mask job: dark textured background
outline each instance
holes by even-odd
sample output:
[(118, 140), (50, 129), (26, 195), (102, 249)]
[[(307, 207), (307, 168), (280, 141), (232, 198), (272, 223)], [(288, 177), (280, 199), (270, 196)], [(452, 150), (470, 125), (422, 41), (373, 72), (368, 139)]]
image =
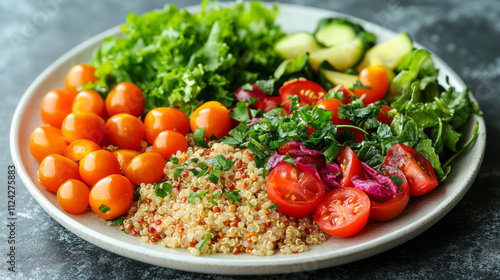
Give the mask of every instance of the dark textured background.
[[(439, 222), (413, 240), (386, 252), (364, 260), (341, 266), (317, 271), (285, 275), (270, 275), (271, 279), (500, 279), (500, 179), (499, 148), (496, 142), (500, 135), (500, 97), (497, 92), (500, 81), (500, 0), (470, 1), (447, 0), (441, 1), (347, 1), (318, 1), (290, 0), (278, 2), (300, 4), (343, 12), (379, 24), (395, 31), (406, 31), (417, 41), (438, 55), (456, 71), (471, 88), (485, 114), (488, 134), (488, 146), (481, 170), (470, 190), (456, 207)], [(254, 277), (225, 276), (196, 274), (148, 265), (110, 253), (79, 238), (61, 226), (44, 211), (22, 185), (18, 185), (16, 199), (18, 220), (16, 234), (17, 273), (7, 272), (6, 184), (7, 166), (12, 164), (8, 140), (9, 127), (15, 107), (27, 87), (50, 63), (75, 46), (95, 35), (124, 21), (128, 12), (142, 13), (170, 2), (182, 7), (200, 3), (192, 0), (156, 1), (15, 0), (1, 0), (0, 6), (0, 118), (3, 124), (0, 128), (0, 185), (4, 188), (0, 193), (0, 218), (2, 225), (0, 232), (0, 279), (138, 279), (143, 277), (150, 279), (253, 279)]]

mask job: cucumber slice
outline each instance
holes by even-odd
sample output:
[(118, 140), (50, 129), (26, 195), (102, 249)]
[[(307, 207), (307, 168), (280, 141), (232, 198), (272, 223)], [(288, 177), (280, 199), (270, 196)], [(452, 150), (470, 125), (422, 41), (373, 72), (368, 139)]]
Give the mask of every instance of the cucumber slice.
[(327, 47), (330, 47), (338, 45), (349, 42), (353, 40), (357, 37), (357, 31), (352, 25), (345, 22), (339, 21), (333, 21), (316, 30), (315, 37), (317, 41)]
[(337, 85), (341, 85), (345, 88), (348, 89), (352, 89), (357, 80), (357, 75), (353, 75), (340, 72), (323, 69), (322, 74), (324, 77), (326, 79), (335, 86)]
[(338, 71), (342, 72), (348, 69), (356, 66), (362, 59), (365, 52), (365, 45), (363, 39), (358, 37), (352, 41), (335, 46), (318, 50), (318, 51), (310, 53), (309, 61), (313, 70), (317, 71), (321, 62), (326, 60), (329, 63)]
[(288, 59), (283, 61), (276, 69), (274, 73), (274, 78), (286, 81), (293, 78), (298, 78), (303, 77), (309, 79), (313, 79), (313, 73), (308, 62), (309, 62), (309, 53), (305, 53), (293, 59)]
[(286, 36), (277, 42), (274, 47), (275, 51), (279, 54), (286, 59), (293, 59), (305, 53), (311, 53), (316, 51), (320, 49), (315, 39), (312, 35), (308, 33), (303, 32)]
[(380, 44), (375, 45), (375, 46), (367, 51), (365, 56), (362, 62), (358, 65), (357, 70), (359, 71), (368, 66), (376, 64), (381, 64), (388, 68), (392, 70), (395, 69), (405, 56), (412, 51), (413, 45), (412, 40), (407, 33), (400, 33), (395, 37), (390, 40)]

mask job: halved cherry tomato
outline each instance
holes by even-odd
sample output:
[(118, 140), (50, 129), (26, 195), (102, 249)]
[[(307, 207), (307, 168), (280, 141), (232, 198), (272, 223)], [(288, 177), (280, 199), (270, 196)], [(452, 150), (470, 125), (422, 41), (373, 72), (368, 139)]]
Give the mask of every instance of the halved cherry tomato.
[(274, 203), (278, 203), (278, 209), (285, 214), (294, 217), (301, 217), (306, 216), (312, 213), (324, 195), (326, 187), (320, 178), (315, 168), (311, 165), (306, 165), (298, 163), (295, 166), (289, 163), (282, 161), (271, 171), (267, 179), (267, 192), (270, 200)]
[(184, 152), (188, 149), (188, 144), (186, 139), (184, 135), (175, 131), (171, 130), (167, 130), (160, 133), (156, 138), (153, 145), (153, 151), (154, 151), (162, 155), (167, 159), (172, 155), (174, 155), (179, 151)]
[(144, 109), (145, 99), (142, 90), (136, 85), (130, 82), (122, 82), (117, 85), (110, 91), (105, 100), (105, 105), (108, 116), (112, 116), (116, 114), (123, 113), (130, 114), (134, 116), (138, 116), (142, 114)]
[(190, 127), (193, 132), (199, 128), (205, 128), (204, 137), (208, 139), (213, 135), (219, 139), (227, 135), (231, 128), (231, 119), (229, 111), (225, 106), (220, 103), (216, 101), (210, 101), (205, 103), (196, 109), (191, 116), (190, 121)]
[(120, 167), (119, 163), (117, 159), (110, 151), (106, 150), (99, 150), (90, 153), (82, 159), (80, 163), (79, 170), (81, 177), (85, 183), (92, 187), (101, 179), (109, 175), (114, 174), (120, 174)]
[(163, 107), (158, 107), (148, 112), (144, 120), (144, 123), (146, 131), (145, 139), (146, 139), (148, 143), (152, 144), (159, 133), (166, 130), (173, 130), (185, 135), (190, 132), (190, 127), (189, 120), (185, 114), (181, 111), (175, 108)]
[(421, 154), (412, 148), (402, 144), (394, 144), (389, 150), (386, 156), (384, 164), (395, 167), (401, 170), (407, 178), (411, 193), (411, 196), (419, 196), (427, 193), (433, 189), (438, 185), (438, 181), (431, 163)]
[(125, 213), (129, 208), (133, 201), (134, 195), (134, 188), (130, 181), (125, 176), (114, 174), (99, 180), (91, 190), (89, 196), (89, 202), (92, 210), (97, 214), (107, 220), (114, 219)]
[(80, 111), (69, 114), (64, 120), (61, 128), (64, 139), (70, 143), (79, 139), (87, 139), (92, 141), (98, 144), (102, 143), (105, 137), (105, 121), (99, 116), (92, 112), (88, 112)]
[(75, 93), (77, 92), (78, 86), (82, 86), (88, 83), (93, 83), (98, 80), (95, 74), (96, 69), (93, 66), (85, 64), (77, 64), (71, 68), (68, 72), (66, 76), (65, 85), (66, 89)]
[(126, 176), (133, 184), (138, 185), (141, 183), (152, 184), (156, 183), (162, 179), (164, 175), (163, 170), (166, 164), (166, 160), (163, 156), (156, 152), (147, 152), (140, 154), (131, 160), (127, 167), (125, 171)]
[(46, 157), (41, 161), (40, 166), (38, 172), (38, 178), (41, 184), (48, 190), (56, 193), (61, 184), (70, 179), (81, 179), (78, 170), (78, 164), (69, 159), (57, 154), (53, 154)]
[(136, 117), (132, 115), (124, 113), (112, 115), (106, 122), (106, 130), (108, 138), (113, 145), (121, 148), (130, 149), (135, 149), (139, 148), (144, 137), (145, 133), (145, 129), (144, 125), (142, 121)]
[(281, 104), (281, 100), (279, 96), (265, 96), (267, 97), (258, 98), (260, 99), (255, 102), (254, 106), (256, 109), (260, 109), (265, 113), (277, 108), (276, 107)]
[(64, 156), (76, 162), (77, 162), (81, 161), (84, 157), (90, 153), (101, 149), (101, 147), (94, 142), (87, 139), (81, 139), (74, 141), (67, 146), (63, 153)]
[(72, 112), (85, 111), (90, 111), (95, 113), (104, 119), (105, 115), (105, 108), (104, 101), (100, 94), (93, 90), (83, 90), (76, 95), (72, 108)]
[(364, 94), (363, 104), (368, 104), (383, 99), (386, 92), (389, 86), (389, 81), (387, 73), (385, 69), (382, 65), (372, 65), (362, 69), (358, 76), (358, 79), (363, 86), (368, 88), (354, 88), (354, 93), (356, 97), (361, 98)]
[(365, 225), (367, 223), (370, 211), (370, 201), (368, 196), (362, 191), (356, 188), (348, 187), (337, 188), (326, 194), (322, 201), (318, 205), (314, 214), (314, 218), (319, 227), (328, 234), (338, 237), (346, 237), (351, 236), (359, 232)]
[(125, 175), (125, 171), (127, 167), (131, 160), (140, 154), (140, 152), (133, 150), (124, 149), (120, 149), (113, 152), (119, 163), (122, 176), (123, 175)]
[(279, 91), (280, 103), (283, 104), (283, 108), (289, 111), (290, 109), (291, 101), (287, 99), (292, 95), (296, 95), (301, 99), (299, 106), (304, 106), (307, 104), (313, 104), (326, 95), (326, 91), (319, 85), (311, 81), (304, 79), (298, 79), (285, 82)]
[(82, 182), (82, 181), (74, 179), (70, 179), (65, 182), (61, 185), (57, 191), (57, 200), (61, 207), (66, 211), (70, 213), (77, 214), (84, 212), (88, 208), (89, 204), (89, 197), (90, 191), (87, 185)]
[(35, 129), (32, 133), (30, 137), (30, 151), (32, 155), (36, 160), (40, 162), (47, 156), (51, 154), (57, 154), (61, 155), (64, 153), (64, 149), (69, 145), (65, 140), (60, 129), (48, 125), (44, 125)]
[(360, 174), (361, 170), (361, 166), (360, 161), (358, 157), (350, 147), (344, 145), (335, 158), (335, 160), (339, 165), (342, 171), (340, 175), (339, 175), (341, 187), (351, 187), (352, 185), (351, 180), (353, 176)]
[(42, 101), (40, 109), (41, 115), (43, 122), (57, 128), (61, 128), (61, 125), (68, 114), (69, 115), (72, 111), (72, 107), (76, 94), (72, 92), (65, 89), (55, 89), (48, 92), (44, 97)]
[(396, 168), (388, 165), (383, 165), (381, 168), (382, 173), (386, 176), (390, 178), (396, 176), (402, 179), (402, 183), (398, 187), (401, 193), (393, 195), (384, 200), (379, 200), (371, 199), (370, 219), (376, 221), (387, 221), (395, 218), (401, 214), (404, 210), (409, 202), (410, 196), (410, 189), (406, 177), (403, 172)]

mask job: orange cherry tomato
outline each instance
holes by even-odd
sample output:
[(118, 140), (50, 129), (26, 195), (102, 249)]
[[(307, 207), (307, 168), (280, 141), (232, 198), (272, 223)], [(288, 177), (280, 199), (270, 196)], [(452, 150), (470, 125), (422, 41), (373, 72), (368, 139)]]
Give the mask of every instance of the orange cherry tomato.
[(229, 111), (225, 106), (220, 103), (216, 101), (210, 101), (205, 103), (196, 109), (191, 116), (190, 121), (190, 127), (193, 132), (197, 129), (201, 128), (205, 128), (204, 137), (208, 139), (213, 135), (219, 139), (227, 135), (231, 128), (231, 119)]
[(121, 82), (110, 91), (105, 100), (105, 105), (108, 116), (112, 116), (121, 113), (125, 113), (137, 116), (141, 115), (144, 109), (145, 99), (142, 90), (136, 85), (130, 82)]
[(87, 139), (92, 141), (98, 144), (102, 143), (105, 136), (105, 123), (103, 119), (96, 114), (92, 112), (86, 112), (80, 111), (69, 114), (64, 120), (61, 129), (64, 137), (66, 141), (70, 142), (70, 143), (79, 139)]
[(41, 104), (40, 111), (43, 122), (57, 128), (61, 128), (61, 125), (66, 116), (71, 113), (73, 102), (75, 98), (76, 94), (72, 92), (65, 89), (55, 89), (48, 92), (44, 97)]
[(78, 164), (71, 160), (60, 155), (53, 154), (46, 157), (41, 161), (40, 166), (38, 172), (38, 178), (41, 184), (48, 190), (56, 193), (61, 184), (70, 179), (80, 179), (78, 168)]
[(61, 207), (66, 211), (70, 213), (77, 214), (84, 212), (88, 208), (89, 204), (89, 198), (90, 190), (86, 184), (79, 180), (73, 179), (69, 179), (61, 185), (57, 191), (57, 200)]
[(126, 169), (128, 165), (132, 159), (140, 154), (140, 152), (133, 150), (124, 149), (120, 149), (113, 152), (113, 154), (117, 159), (120, 165), (121, 174), (124, 175)]
[(326, 99), (318, 103), (316, 106), (325, 110), (330, 111), (332, 112), (332, 116), (331, 120), (334, 125), (342, 125), (353, 124), (347, 119), (343, 119), (339, 118), (339, 108), (344, 104), (341, 100), (337, 99), (333, 98), (335, 99)]
[(175, 108), (163, 107), (158, 107), (148, 112), (144, 120), (146, 131), (146, 135), (145, 137), (148, 143), (152, 144), (159, 133), (166, 130), (173, 130), (185, 135), (190, 131), (189, 119), (187, 117), (183, 112)]
[(93, 90), (85, 90), (78, 93), (75, 98), (72, 108), (72, 112), (85, 111), (90, 111), (95, 113), (101, 117), (105, 118), (105, 110), (104, 101), (100, 94)]
[(66, 89), (73, 92), (77, 93), (77, 87), (85, 85), (88, 83), (93, 83), (97, 81), (97, 77), (95, 75), (96, 70), (93, 66), (85, 64), (77, 64), (71, 68), (68, 72), (66, 76), (65, 85)]
[(99, 180), (91, 190), (89, 196), (89, 204), (94, 212), (106, 220), (114, 219), (125, 213), (129, 208), (133, 201), (134, 195), (134, 188), (130, 181), (124, 176), (114, 174), (116, 175), (111, 175)]
[(113, 145), (121, 148), (130, 149), (136, 149), (140, 147), (145, 134), (145, 129), (144, 125), (141, 120), (134, 116), (129, 114), (122, 113), (111, 116), (107, 121), (106, 124), (106, 129), (108, 138)]
[(120, 165), (117, 159), (110, 151), (104, 150), (99, 150), (90, 153), (86, 156), (80, 161), (79, 172), (83, 181), (87, 184), (92, 187), (101, 179), (109, 175), (114, 174), (120, 174)]
[(68, 158), (76, 162), (78, 162), (82, 160), (85, 156), (94, 151), (100, 150), (102, 148), (94, 142), (86, 139), (80, 139), (74, 141), (67, 146), (64, 150), (63, 155)]
[(385, 68), (381, 65), (372, 65), (363, 69), (358, 75), (358, 79), (363, 86), (368, 88), (354, 88), (354, 93), (356, 97), (361, 98), (364, 94), (363, 104), (368, 104), (383, 99), (386, 92), (389, 86), (389, 80)]
[(153, 145), (153, 151), (154, 151), (162, 155), (168, 159), (171, 155), (175, 155), (179, 151), (184, 152), (188, 149), (188, 144), (186, 139), (184, 135), (175, 131), (171, 130), (167, 130), (160, 133), (156, 138)]
[(64, 151), (68, 144), (64, 139), (63, 135), (60, 129), (45, 125), (37, 128), (33, 131), (30, 137), (30, 151), (32, 155), (36, 160), (40, 162), (47, 156), (51, 154), (57, 154), (62, 155)]
[(165, 158), (160, 154), (156, 152), (146, 152), (137, 156), (131, 160), (128, 166), (125, 171), (125, 175), (133, 184), (138, 185), (141, 183), (149, 183), (153, 184), (158, 182), (163, 178), (164, 174), (163, 170), (166, 164)]

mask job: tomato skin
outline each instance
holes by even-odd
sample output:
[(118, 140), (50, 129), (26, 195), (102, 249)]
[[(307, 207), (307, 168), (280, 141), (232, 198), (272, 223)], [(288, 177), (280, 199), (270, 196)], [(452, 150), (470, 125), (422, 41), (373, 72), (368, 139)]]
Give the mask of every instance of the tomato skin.
[(88, 83), (93, 83), (97, 81), (97, 77), (95, 75), (96, 68), (92, 66), (85, 64), (77, 64), (70, 69), (66, 75), (65, 84), (66, 89), (72, 92), (77, 93), (77, 87), (85, 85)]
[(370, 219), (376, 221), (388, 221), (393, 219), (400, 215), (404, 210), (408, 204), (410, 197), (410, 189), (406, 177), (403, 172), (396, 168), (388, 165), (384, 165), (380, 168), (383, 174), (388, 177), (397, 176), (404, 180), (398, 187), (401, 191), (401, 194), (396, 194), (384, 201), (379, 201), (371, 199)]
[(72, 107), (72, 112), (85, 111), (90, 111), (95, 113), (104, 119), (106, 116), (104, 101), (100, 94), (93, 90), (83, 90), (77, 94), (74, 100)]
[(356, 97), (361, 98), (364, 94), (363, 104), (368, 104), (383, 99), (386, 92), (389, 86), (389, 81), (387, 73), (385, 69), (382, 65), (372, 65), (362, 69), (358, 76), (358, 79), (362, 85), (366, 87), (370, 87), (370, 89), (354, 88), (354, 93)]
[(117, 159), (110, 151), (104, 150), (99, 150), (90, 153), (81, 160), (79, 168), (79, 172), (83, 181), (87, 184), (92, 187), (101, 179), (109, 175), (116, 174), (120, 174), (120, 167), (119, 163)]
[(326, 91), (319, 85), (311, 81), (303, 79), (298, 79), (285, 82), (279, 91), (280, 103), (283, 104), (283, 108), (288, 111), (290, 110), (291, 102), (288, 98), (293, 95), (297, 95), (301, 100), (299, 106), (304, 106), (307, 104), (313, 104), (324, 97), (326, 95)]
[(105, 100), (105, 106), (108, 116), (112, 116), (116, 114), (122, 113), (126, 113), (135, 116), (141, 115), (144, 109), (145, 99), (142, 90), (136, 85), (130, 82), (122, 82), (117, 85), (110, 91)]
[(55, 89), (48, 92), (44, 97), (41, 104), (40, 111), (43, 122), (57, 128), (61, 128), (62, 123), (66, 116), (72, 112), (72, 107), (76, 94), (67, 90), (63, 89)]
[(125, 175), (125, 171), (128, 165), (132, 159), (140, 154), (141, 153), (135, 150), (121, 149), (120, 149), (115, 151), (114, 150), (113, 154), (117, 159), (119, 163), (122, 176), (123, 175)]
[(140, 147), (145, 134), (145, 128), (143, 122), (136, 117), (129, 114), (122, 113), (111, 116), (106, 122), (106, 130), (108, 138), (113, 145), (121, 148), (128, 149), (136, 149)]
[(210, 101), (205, 103), (196, 109), (191, 116), (190, 121), (190, 127), (193, 132), (197, 129), (201, 128), (205, 128), (204, 136), (207, 140), (213, 135), (219, 139), (227, 135), (231, 128), (231, 119), (229, 111), (225, 106), (220, 103), (216, 101)]
[(335, 160), (339, 165), (341, 169), (340, 179), (340, 183), (342, 187), (352, 187), (352, 183), (351, 180), (353, 176), (360, 174), (361, 170), (361, 164), (359, 159), (357, 155), (353, 151), (350, 147), (344, 145), (335, 158)]
[(140, 185), (140, 183), (152, 184), (156, 183), (162, 179), (164, 175), (163, 170), (166, 164), (165, 158), (160, 154), (156, 152), (146, 152), (141, 154), (140, 154), (131, 160), (128, 166), (125, 171), (125, 175), (132, 183), (136, 185)]
[(64, 138), (60, 129), (48, 125), (44, 125), (35, 129), (32, 133), (30, 137), (30, 151), (33, 157), (39, 162), (40, 162), (47, 156), (51, 154), (57, 154), (62, 155), (65, 149), (68, 145)]
[(277, 108), (277, 106), (281, 104), (281, 100), (279, 96), (267, 96), (260, 98), (255, 102), (254, 106), (256, 109), (260, 109), (265, 113)]
[[(89, 196), (89, 203), (93, 211), (98, 215), (107, 220), (114, 219), (125, 213), (129, 208), (133, 201), (134, 195), (134, 188), (130, 181), (125, 176), (113, 174), (105, 177), (98, 181), (91, 190)], [(103, 205), (110, 209), (104, 213), (99, 209)]]
[(353, 124), (347, 119), (343, 119), (339, 118), (339, 109), (344, 103), (340, 100), (333, 98), (335, 99), (326, 99), (316, 104), (315, 107), (318, 107), (328, 111), (332, 111), (332, 116), (331, 120), (334, 125), (342, 125)]
[(421, 154), (412, 148), (402, 144), (394, 144), (389, 150), (386, 156), (384, 164), (395, 167), (402, 171), (406, 177), (410, 188), (411, 196), (420, 196), (426, 194), (438, 185), (438, 181), (431, 163)]
[(356, 188), (348, 187), (337, 188), (326, 194), (322, 201), (319, 204), (314, 214), (314, 218), (319, 227), (324, 231), (329, 234), (336, 237), (349, 237), (359, 232), (364, 227), (368, 220), (370, 212), (370, 201), (368, 196), (362, 191)]
[[(382, 123), (389, 125), (392, 123), (393, 118), (388, 116), (388, 112), (392, 110), (393, 108), (390, 107), (383, 104), (379, 104), (381, 105), (381, 109), (378, 114), (377, 116), (377, 120)], [(372, 107), (376, 104), (373, 103), (371, 103), (367, 105), (369, 106), (367, 107)]]
[(167, 130), (160, 133), (156, 138), (153, 145), (153, 151), (154, 151), (162, 155), (167, 159), (172, 155), (174, 155), (179, 151), (184, 152), (188, 149), (188, 144), (186, 139), (184, 135), (175, 131), (171, 130)]
[(75, 141), (74, 141), (67, 146), (63, 153), (64, 156), (78, 163), (80, 161), (87, 155), (90, 153), (101, 149), (101, 147), (94, 142), (86, 139), (80, 139)]
[(88, 112), (80, 111), (69, 114), (64, 120), (61, 129), (64, 137), (66, 141), (70, 143), (79, 139), (87, 139), (92, 141), (97, 144), (101, 144), (105, 137), (105, 123), (103, 119), (93, 112)]
[(310, 165), (304, 165), (299, 163), (295, 166), (289, 163), (282, 161), (270, 172), (267, 181), (267, 192), (271, 201), (278, 204), (278, 209), (285, 214), (294, 217), (303, 217), (312, 213), (324, 195), (326, 187), (323, 182), (317, 174), (312, 172), (307, 167), (315, 168)]
[(41, 184), (48, 190), (52, 192), (57, 192), (58, 188), (66, 181), (70, 179), (81, 179), (78, 170), (78, 164), (69, 159), (57, 154), (53, 154), (46, 157), (41, 161), (40, 166), (38, 172), (38, 178)]
[(185, 135), (190, 132), (190, 126), (188, 117), (181, 111), (175, 108), (165, 107), (159, 107), (152, 110), (147, 113), (144, 119), (144, 123), (146, 131), (145, 139), (148, 143), (152, 144), (160, 132), (167, 130), (173, 130)]
[(90, 191), (86, 184), (79, 180), (74, 179), (70, 179), (63, 183), (57, 191), (57, 200), (60, 205), (65, 211), (73, 214), (77, 214), (82, 213), (86, 211), (89, 205), (89, 197)]

